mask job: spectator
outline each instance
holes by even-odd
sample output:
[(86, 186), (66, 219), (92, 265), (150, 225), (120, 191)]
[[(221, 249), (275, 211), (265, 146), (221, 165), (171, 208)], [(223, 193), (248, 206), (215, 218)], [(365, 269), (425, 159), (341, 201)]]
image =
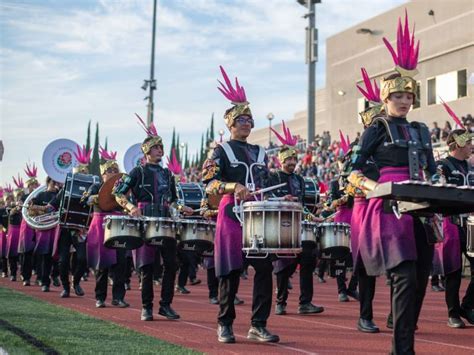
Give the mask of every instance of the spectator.
[(437, 122), (433, 122), (433, 127), (431, 131), (431, 137), (433, 142), (439, 142), (440, 140), (441, 133), (441, 129), (438, 127), (438, 123)]
[(445, 125), (442, 131), (441, 136), (442, 141), (444, 142), (446, 141), (448, 136), (452, 129), (451, 125), (449, 121), (447, 121), (446, 120)]

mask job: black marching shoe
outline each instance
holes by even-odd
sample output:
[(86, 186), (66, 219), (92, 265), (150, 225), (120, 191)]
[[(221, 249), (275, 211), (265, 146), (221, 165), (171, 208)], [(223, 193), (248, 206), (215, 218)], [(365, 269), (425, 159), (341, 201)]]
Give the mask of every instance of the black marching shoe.
[(357, 327), (359, 331), (369, 333), (377, 333), (380, 331), (378, 327), (374, 324), (372, 320), (368, 320), (360, 318), (358, 322), (358, 323)]
[(244, 301), (239, 298), (236, 296), (235, 295), (234, 304), (235, 305), (240, 305), (244, 304)]
[(130, 306), (130, 304), (129, 304), (123, 300), (119, 300), (115, 299), (113, 300), (112, 300), (111, 304), (114, 306), (121, 308), (126, 308)]
[(307, 304), (303, 304), (299, 305), (298, 312), (298, 314), (314, 314), (321, 313), (324, 311), (324, 307), (320, 306), (313, 305), (312, 303), (305, 303)]
[(276, 304), (275, 309), (275, 314), (278, 315), (285, 315), (287, 314), (286, 309), (286, 305), (282, 304)]
[(84, 296), (84, 294), (85, 294), (83, 290), (79, 284), (73, 286), (75, 294), (78, 296)]
[(348, 290), (347, 293), (347, 295), (358, 301), (359, 299), (359, 292), (356, 290)]
[(105, 308), (106, 306), (104, 301), (102, 300), (97, 300), (95, 305), (97, 309), (98, 308)]
[(275, 343), (279, 342), (280, 339), (278, 335), (271, 334), (266, 328), (267, 327), (261, 327), (251, 326), (251, 328), (249, 329), (247, 338), (252, 340), (256, 340), (262, 342), (270, 342)]
[(195, 279), (190, 280), (190, 284), (193, 285), (197, 285), (201, 283), (202, 281), (199, 279), (195, 278)]
[(462, 317), (467, 320), (470, 324), (474, 325), (474, 310), (472, 309), (468, 309), (461, 307), (461, 311), (460, 313), (461, 317)]
[(69, 289), (65, 289), (61, 292), (60, 297), (61, 298), (69, 298), (70, 296), (70, 291)]
[(288, 290), (292, 290), (293, 288), (293, 286), (290, 280), (288, 280), (288, 285), (287, 286)]
[(465, 328), (465, 323), (458, 317), (449, 317), (448, 320), (447, 325), (452, 328)]
[(60, 282), (58, 277), (53, 277), (52, 280), (53, 286), (58, 287), (60, 287)]
[(438, 285), (432, 285), (431, 287), (432, 291), (437, 292), (443, 292), (445, 291), (444, 288)]
[(30, 280), (24, 280), (23, 282), (23, 286), (30, 286), (31, 284), (30, 285)]
[(209, 303), (212, 304), (216, 305), (220, 303), (219, 302), (217, 298), (218, 297), (210, 297), (209, 299)]
[(390, 329), (393, 329), (393, 318), (392, 313), (390, 313), (387, 318), (386, 327)]
[(349, 302), (349, 299), (346, 293), (344, 292), (340, 292), (342, 293), (339, 293), (338, 297), (338, 301), (341, 302)]
[(44, 292), (50, 292), (50, 287), (46, 285), (44, 285), (41, 287), (41, 291)]
[(175, 289), (178, 293), (185, 294), (189, 294), (191, 293), (188, 289), (183, 286), (176, 285)]
[(172, 309), (170, 305), (163, 305), (165, 306), (160, 306), (158, 314), (165, 317), (170, 320), (175, 320), (180, 318), (180, 316)]
[(142, 308), (141, 316), (141, 320), (144, 321), (151, 321), (153, 320), (153, 316), (152, 309), (150, 308)]
[(17, 279), (16, 275), (12, 275), (11, 277), (10, 275), (10, 281), (15, 282), (17, 281)]
[(127, 291), (131, 290), (131, 287), (130, 282), (126, 282), (124, 286)]
[(222, 343), (235, 343), (235, 337), (233, 333), (233, 330), (231, 325), (221, 325), (219, 324), (217, 329), (218, 341)]

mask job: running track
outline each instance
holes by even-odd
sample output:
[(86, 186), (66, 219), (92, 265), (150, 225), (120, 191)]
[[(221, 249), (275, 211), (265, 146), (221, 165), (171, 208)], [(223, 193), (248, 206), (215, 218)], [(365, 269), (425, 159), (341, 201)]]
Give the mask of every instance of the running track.
[[(294, 288), (291, 292), (287, 309), (288, 315), (282, 316), (270, 315), (268, 329), (280, 336), (281, 342), (277, 344), (268, 344), (256, 343), (246, 339), (250, 320), (252, 280), (241, 280), (239, 295), (245, 301), (245, 305), (237, 306), (237, 318), (234, 324), (234, 330), (237, 340), (237, 344), (219, 344), (216, 339), (216, 322), (217, 306), (208, 304), (208, 293), (204, 274), (201, 270), (198, 275), (204, 281), (200, 285), (187, 287), (192, 293), (187, 295), (176, 294), (172, 307), (182, 316), (179, 321), (169, 321), (156, 315), (158, 302), (155, 303), (155, 319), (152, 323), (139, 321), (141, 306), (136, 276), (132, 285), (132, 291), (128, 291), (126, 299), (132, 306), (127, 309), (118, 309), (109, 305), (111, 292), (110, 286), (106, 309), (95, 309), (94, 282), (92, 277), (86, 282), (81, 282), (86, 294), (83, 298), (73, 295), (68, 299), (59, 299), (60, 288), (51, 287), (51, 293), (42, 293), (37, 286), (23, 287), (21, 282), (12, 282), (7, 279), (0, 278), (0, 286), (23, 292), (34, 297), (112, 322), (170, 342), (210, 354), (281, 353), (325, 354), (329, 353), (352, 354), (374, 354), (389, 353), (391, 342), (391, 331), (385, 327), (386, 316), (389, 310), (389, 287), (385, 285), (385, 278), (379, 278), (374, 303), (374, 320), (381, 330), (379, 334), (365, 334), (356, 330), (359, 309), (358, 303), (352, 299), (347, 303), (338, 303), (335, 279), (328, 279), (326, 284), (320, 284), (315, 280), (315, 295), (313, 303), (325, 306), (325, 312), (321, 314), (301, 316), (297, 314), (298, 287), (298, 275), (292, 278)], [(436, 293), (428, 289), (416, 335), (416, 351), (420, 354), (474, 354), (474, 326), (456, 330), (446, 327), (447, 311), (443, 293)], [(467, 280), (463, 279), (462, 295), (467, 285)], [(155, 286), (155, 299), (159, 294), (159, 286)]]

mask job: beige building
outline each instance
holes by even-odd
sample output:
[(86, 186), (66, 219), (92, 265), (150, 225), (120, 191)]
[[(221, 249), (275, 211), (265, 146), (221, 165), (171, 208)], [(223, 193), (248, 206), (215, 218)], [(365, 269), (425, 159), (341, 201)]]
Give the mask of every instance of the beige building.
[[(409, 15), (410, 28), (416, 23), (415, 37), (421, 41), (418, 69), (419, 73), (415, 78), (419, 84), (419, 101), (409, 114), (408, 119), (424, 122), (431, 128), (434, 121), (442, 128), (449, 117), (440, 103), (439, 97), (448, 102), (450, 106), (460, 117), (469, 113), (474, 115), (474, 0), (414, 0), (376, 17), (370, 19), (328, 38), (327, 43), (326, 87), (316, 92), (316, 135), (329, 130), (333, 138), (339, 137), (338, 130), (341, 129), (352, 138), (363, 129), (357, 115), (367, 104), (355, 85), (362, 82), (360, 68), (365, 67), (370, 77), (377, 80), (393, 71), (393, 61), (381, 38), (386, 37), (394, 46), (396, 37), (397, 21), (400, 16), (403, 20), (405, 7)], [(307, 126), (307, 114), (305, 110), (295, 113), (293, 119), (287, 122), (293, 133), (306, 138)], [(256, 130), (250, 137), (250, 142), (264, 145), (268, 145), (268, 128)], [(272, 126), (280, 130), (280, 124)]]

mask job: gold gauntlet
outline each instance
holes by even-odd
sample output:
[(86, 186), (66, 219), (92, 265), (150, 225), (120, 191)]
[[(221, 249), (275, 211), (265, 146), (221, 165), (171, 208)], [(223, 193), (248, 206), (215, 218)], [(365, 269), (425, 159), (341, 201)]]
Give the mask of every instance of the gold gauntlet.
[(123, 207), (129, 212), (132, 211), (136, 206), (133, 204), (129, 202)]
[(234, 193), (237, 185), (237, 183), (225, 183), (223, 189), (223, 193), (226, 194)]
[(369, 191), (373, 191), (378, 185), (376, 181), (369, 179), (363, 175), (360, 171), (352, 171), (348, 178), (348, 181), (356, 187), (360, 188), (363, 190)]

